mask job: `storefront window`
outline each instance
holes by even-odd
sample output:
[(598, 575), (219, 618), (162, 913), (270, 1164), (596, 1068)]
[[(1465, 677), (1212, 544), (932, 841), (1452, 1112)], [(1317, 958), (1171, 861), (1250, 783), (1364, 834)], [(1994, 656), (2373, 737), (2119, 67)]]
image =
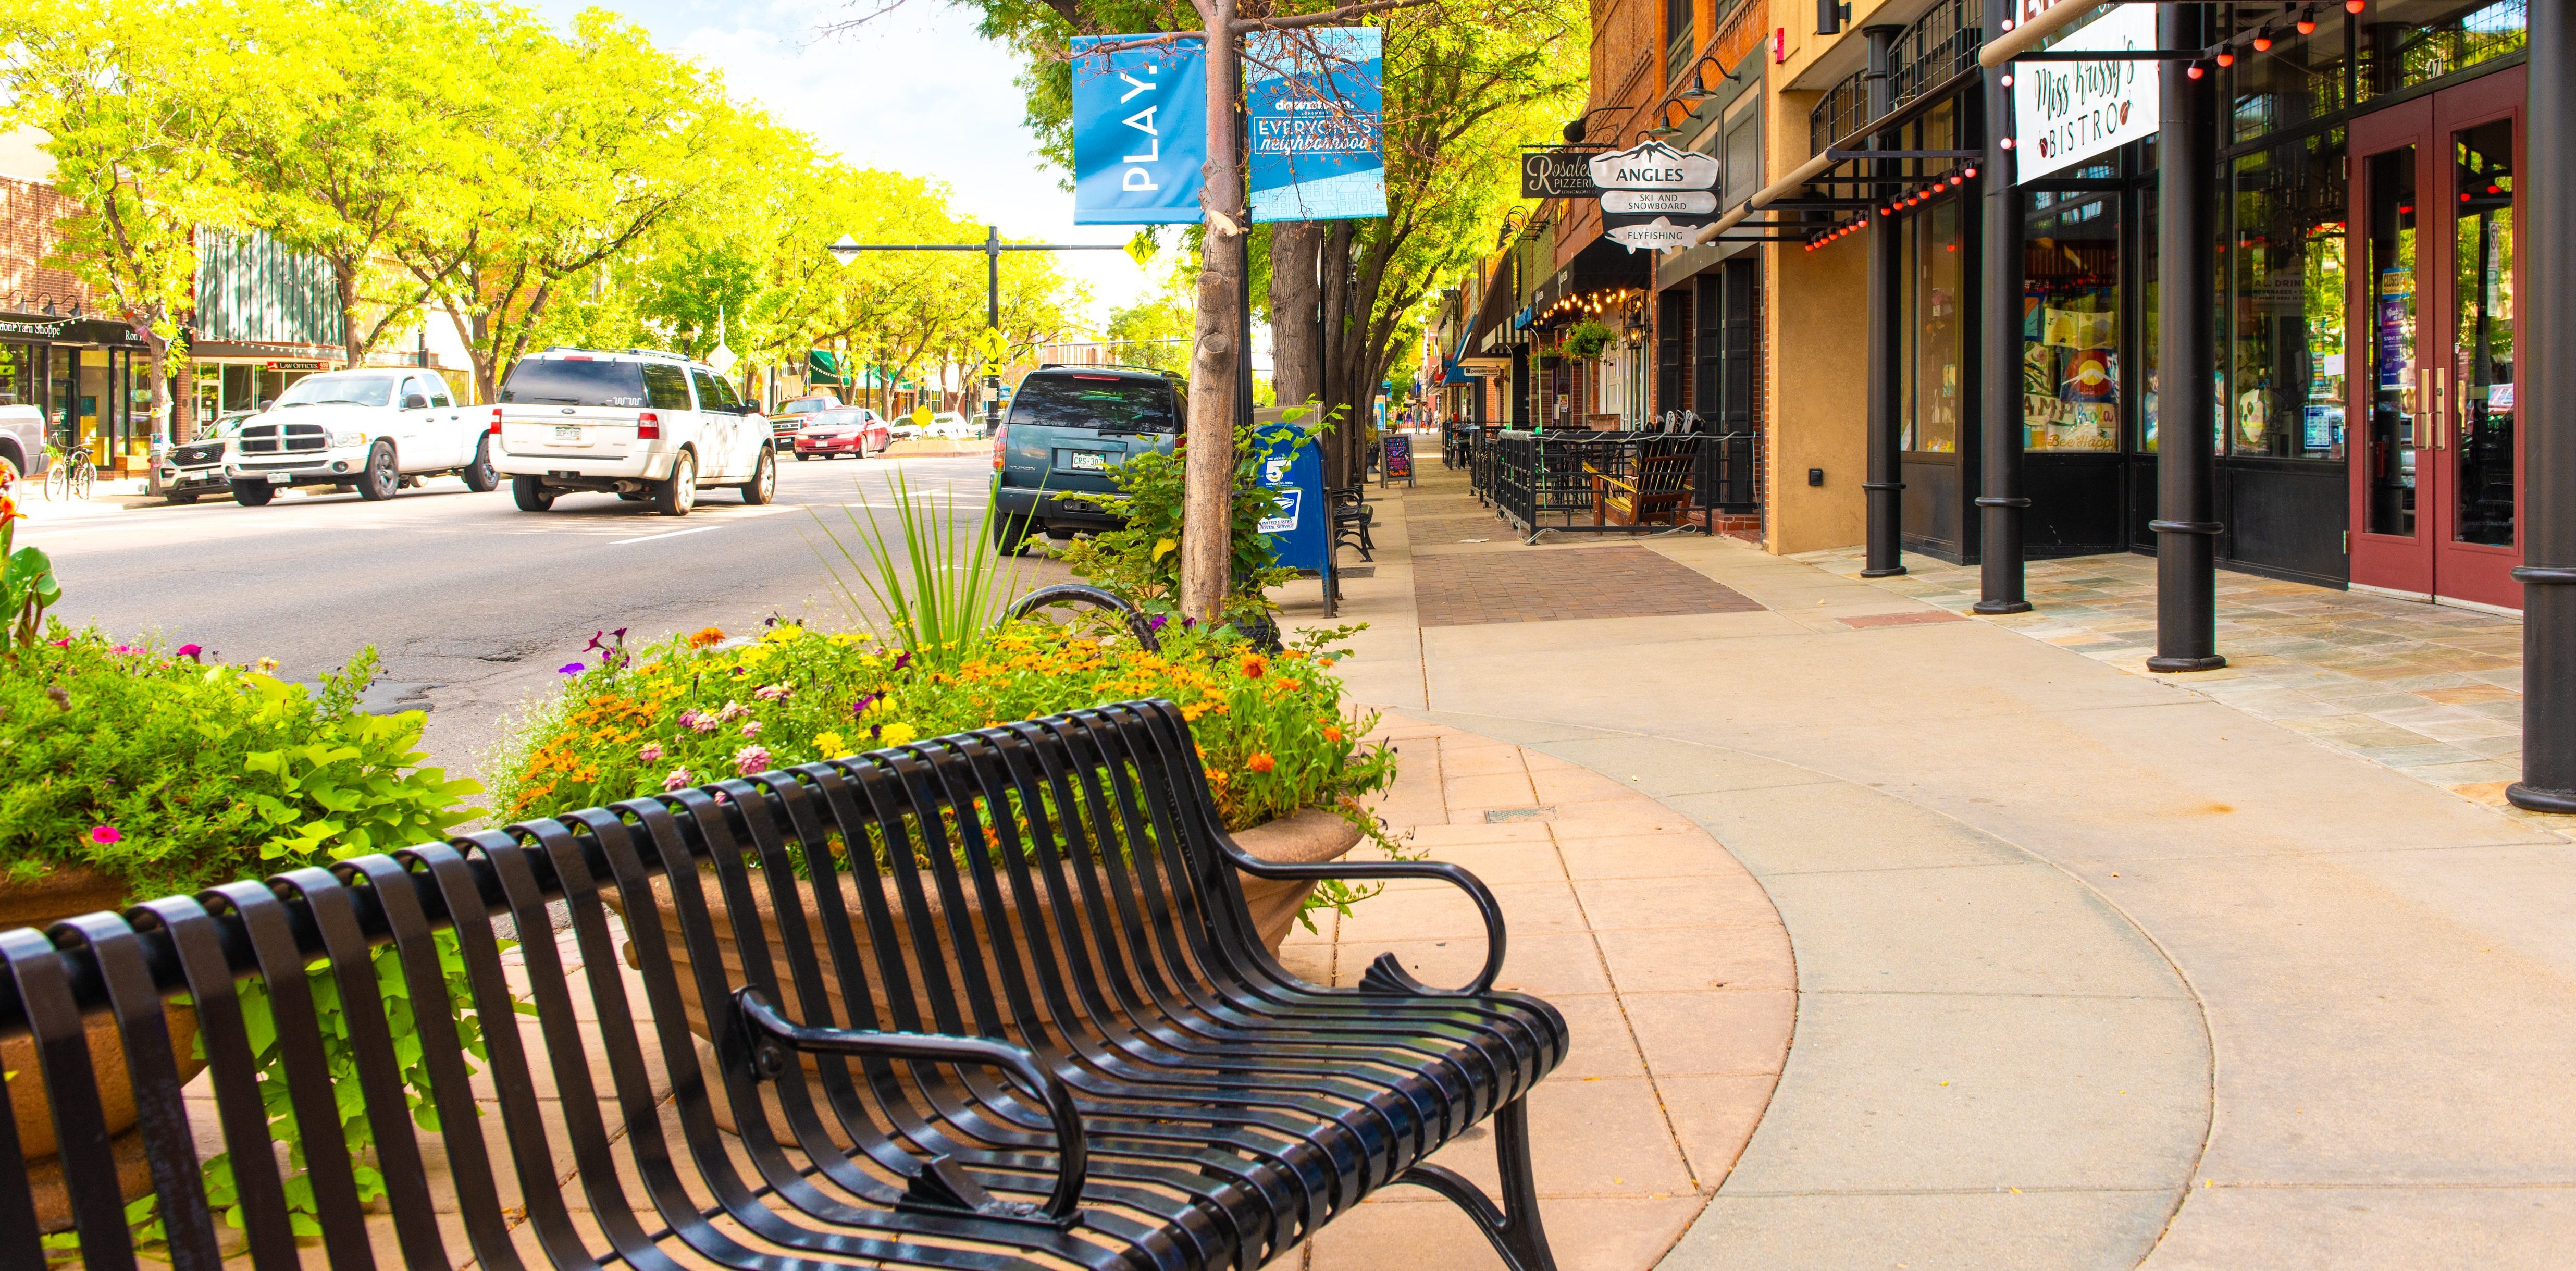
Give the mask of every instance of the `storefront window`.
[(2115, 191), (2039, 191), (2028, 196), (2023, 313), (2024, 449), (2036, 452), (2114, 451), (2118, 448), (2121, 386), (2119, 359), (2119, 277), (2120, 195)]
[(2378, 0), (2369, 7), (2358, 28), (2358, 77), (2364, 98), (2428, 82), (2521, 50), (2526, 43), (2528, 0)]
[[(2526, 42), (2528, 0), (2374, 0), (2356, 17), (2333, 5), (2311, 6), (2291, 14), (2271, 5), (2243, 4), (2228, 7), (2241, 52), (2231, 70), (2232, 136), (2242, 143), (2518, 52)], [(2296, 26), (2303, 19), (2315, 29), (2303, 35)], [(2266, 40), (2268, 49), (2250, 49), (2254, 38)]]
[(2221, 268), (2230, 289), (2226, 412), (2235, 453), (2341, 460), (2345, 451), (2346, 267), (2346, 188), (2343, 135), (2340, 129), (2240, 158), (2233, 171), (2233, 232)]
[(2367, 463), (2367, 530), (2372, 533), (2412, 537), (2417, 513), (2418, 368), (2416, 364), (2417, 228), (2416, 149), (2410, 145), (2368, 158), (2369, 218), (2364, 227), (2369, 247), (2369, 311), (2373, 335), (2365, 351), (2371, 362)]
[(1902, 237), (1906, 292), (1900, 302), (1907, 319), (1901, 330), (1904, 382), (1901, 387), (1900, 416), (1904, 450), (1950, 454), (1957, 450), (1962, 383), (1960, 302), (1962, 270), (1960, 244), (1962, 199), (1940, 200), (1905, 223)]
[(2448, 386), (2457, 423), (2458, 516), (2454, 537), (2461, 542), (2510, 547), (2515, 541), (2516, 409), (2512, 121), (2504, 118), (2456, 133), (2452, 144), (2455, 188), (2452, 299), (2453, 358)]
[(39, 405), (42, 399), (41, 370), (42, 346), (15, 344), (0, 344), (0, 405)]

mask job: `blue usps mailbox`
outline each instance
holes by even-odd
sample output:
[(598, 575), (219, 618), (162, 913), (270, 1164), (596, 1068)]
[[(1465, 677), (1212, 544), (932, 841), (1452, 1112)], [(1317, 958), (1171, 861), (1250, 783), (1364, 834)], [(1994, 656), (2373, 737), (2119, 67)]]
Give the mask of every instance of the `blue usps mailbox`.
[(1278, 492), (1278, 505), (1259, 524), (1280, 566), (1315, 572), (1322, 580), (1328, 617), (1333, 614), (1337, 596), (1329, 507), (1324, 496), (1320, 456), (1303, 429), (1283, 423), (1262, 425), (1258, 431), (1261, 456), (1260, 483)]

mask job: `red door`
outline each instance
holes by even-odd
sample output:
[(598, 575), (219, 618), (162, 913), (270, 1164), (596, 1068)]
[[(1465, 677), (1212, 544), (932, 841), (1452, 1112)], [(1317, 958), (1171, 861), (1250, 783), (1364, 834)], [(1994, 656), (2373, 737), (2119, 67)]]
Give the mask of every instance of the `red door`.
[(2350, 242), (2354, 342), (2350, 386), (2352, 514), (2351, 579), (2357, 586), (2518, 609), (2522, 592), (2509, 573), (2520, 562), (2521, 444), (2517, 423), (2518, 206), (2514, 175), (2521, 165), (2524, 76), (2519, 68), (2356, 120), (2351, 129), (2352, 203)]

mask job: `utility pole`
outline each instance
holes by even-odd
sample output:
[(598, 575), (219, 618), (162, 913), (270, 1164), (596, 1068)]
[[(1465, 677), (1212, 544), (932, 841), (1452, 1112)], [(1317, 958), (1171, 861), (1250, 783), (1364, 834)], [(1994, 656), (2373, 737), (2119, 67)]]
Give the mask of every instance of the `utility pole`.
[[(988, 269), (988, 331), (995, 347), (1000, 343), (998, 288), (999, 264), (1003, 252), (1044, 252), (1098, 250), (1126, 251), (1125, 244), (1012, 244), (1001, 241), (997, 227), (988, 225), (986, 238), (982, 244), (940, 244), (888, 245), (860, 244), (846, 234), (827, 249), (844, 266), (852, 264), (861, 252), (890, 251), (982, 252), (986, 257)], [(1000, 377), (1002, 353), (991, 346), (977, 350), (985, 355), (986, 435), (997, 431), (1000, 420)]]

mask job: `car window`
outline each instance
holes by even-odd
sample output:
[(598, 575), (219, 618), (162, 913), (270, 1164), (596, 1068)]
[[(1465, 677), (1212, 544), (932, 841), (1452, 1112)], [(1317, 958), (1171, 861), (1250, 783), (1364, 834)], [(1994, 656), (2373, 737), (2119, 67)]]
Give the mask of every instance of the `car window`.
[(397, 400), (398, 406), (407, 404), (409, 398), (416, 395), (422, 398), (426, 404), (428, 397), (427, 387), (420, 377), (412, 376), (406, 378), (400, 390), (400, 395)]
[(431, 377), (426, 380), (427, 394), (433, 407), (443, 408), (452, 406), (454, 403), (448, 389), (442, 380), (435, 377)]
[(720, 411), (726, 409), (724, 404), (725, 396), (721, 382), (706, 372), (693, 369), (688, 372), (696, 389), (699, 409), (703, 411)]
[(717, 398), (721, 409), (737, 413), (747, 413), (746, 407), (729, 380), (718, 377), (710, 377), (717, 390)]
[(1174, 408), (1174, 389), (1165, 381), (1077, 373), (1069, 375), (1032, 375), (1023, 381), (1010, 409), (1009, 422), (1013, 425), (1095, 428), (1104, 431), (1177, 432), (1181, 418)]
[(646, 403), (651, 409), (683, 411), (692, 409), (687, 376), (680, 367), (662, 363), (644, 363), (641, 371), (646, 393)]
[(606, 407), (641, 407), (645, 402), (640, 364), (631, 362), (542, 358), (521, 360), (513, 368), (499, 395), (502, 403)]
[(328, 374), (307, 376), (286, 389), (273, 404), (278, 408), (301, 407), (329, 404), (345, 404), (380, 407), (390, 404), (397, 375), (388, 373), (358, 373), (354, 374)]

